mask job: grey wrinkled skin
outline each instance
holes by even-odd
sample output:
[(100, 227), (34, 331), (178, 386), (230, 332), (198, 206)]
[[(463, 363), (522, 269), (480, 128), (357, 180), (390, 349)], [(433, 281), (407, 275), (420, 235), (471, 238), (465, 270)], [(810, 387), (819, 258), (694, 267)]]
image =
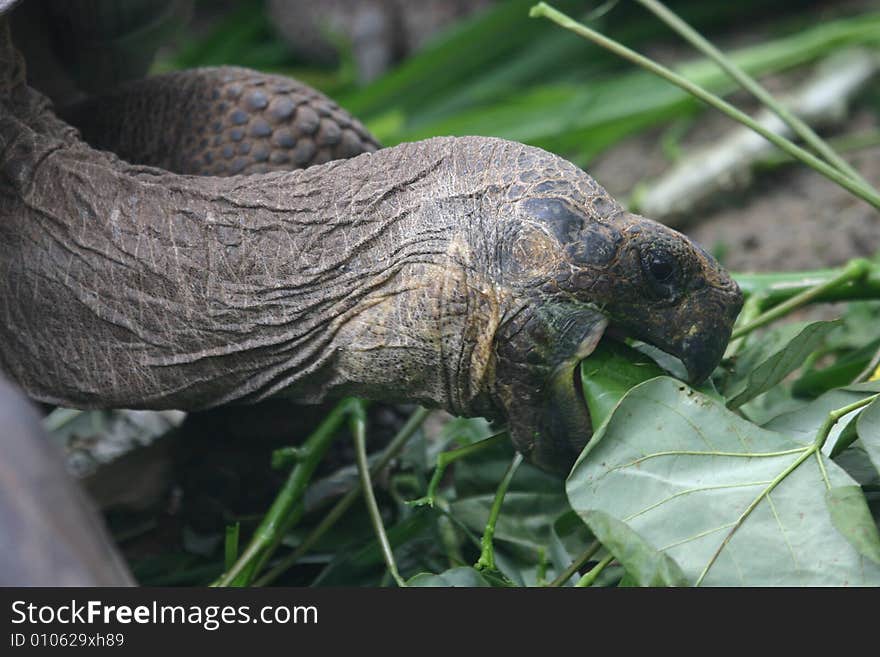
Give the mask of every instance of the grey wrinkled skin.
[[(734, 283), (705, 252), (678, 233), (624, 211), (590, 176), (553, 154), (517, 143), (485, 137), (435, 138), (294, 171), (224, 178), (187, 176), (129, 163), (85, 144), (23, 80), (21, 60), (4, 37), (0, 55), (0, 81), (5, 87), (0, 121), (0, 367), (34, 399), (71, 406), (199, 409), (279, 395), (310, 403), (351, 394), (389, 401), (411, 401), (465, 415), (509, 421), (515, 445), (544, 468), (566, 470), (590, 435), (589, 419), (573, 388), (576, 361), (589, 354), (608, 324), (681, 357), (695, 381), (706, 377), (721, 357), (742, 298)], [(668, 265), (671, 279), (658, 282), (650, 271), (657, 258)]]

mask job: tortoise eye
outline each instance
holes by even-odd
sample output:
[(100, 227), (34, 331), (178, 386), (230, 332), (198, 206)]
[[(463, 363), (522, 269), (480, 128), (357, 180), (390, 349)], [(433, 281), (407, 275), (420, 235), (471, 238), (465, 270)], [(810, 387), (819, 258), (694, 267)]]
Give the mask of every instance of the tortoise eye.
[(650, 273), (657, 282), (666, 283), (673, 277), (674, 271), (673, 265), (667, 260), (656, 256), (652, 256), (649, 265)]
[(657, 244), (643, 251), (641, 258), (642, 267), (648, 286), (658, 298), (668, 299), (676, 297), (679, 291), (680, 275), (681, 268), (674, 252)]

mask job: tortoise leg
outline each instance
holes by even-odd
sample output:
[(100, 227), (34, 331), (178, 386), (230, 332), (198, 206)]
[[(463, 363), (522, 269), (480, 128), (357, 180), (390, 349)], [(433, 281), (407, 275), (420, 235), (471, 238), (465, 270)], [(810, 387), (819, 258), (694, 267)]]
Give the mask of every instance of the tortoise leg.
[(293, 79), (237, 67), (195, 69), (156, 76), (126, 84), (107, 94), (96, 96), (61, 110), (61, 117), (79, 128), (85, 140), (96, 148), (112, 151), (126, 161), (158, 167), (177, 173), (221, 176), (303, 168), (376, 150), (379, 144), (361, 124), (326, 96)]

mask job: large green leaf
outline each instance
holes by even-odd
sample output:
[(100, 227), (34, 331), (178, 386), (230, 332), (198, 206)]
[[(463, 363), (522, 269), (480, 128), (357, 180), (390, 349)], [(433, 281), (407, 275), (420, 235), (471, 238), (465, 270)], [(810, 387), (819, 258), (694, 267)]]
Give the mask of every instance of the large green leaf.
[(602, 340), (588, 357), (581, 362), (580, 374), (583, 393), (594, 428), (598, 428), (611, 413), (614, 407), (627, 391), (636, 385), (652, 378), (663, 375), (664, 371), (648, 356), (632, 348), (617, 342)]
[[(833, 488), (855, 486), (854, 480), (815, 447), (812, 435), (807, 441), (763, 429), (730, 412), (720, 403), (675, 380), (663, 376), (640, 385), (628, 393), (582, 455), (566, 483), (570, 503), (600, 540), (603, 529), (595, 518), (608, 516), (622, 523), (637, 537), (626, 546), (643, 542), (642, 552), (650, 550), (665, 554), (679, 566), (688, 583), (700, 585), (880, 585), (880, 569), (837, 530), (844, 515), (862, 515), (863, 508), (846, 496), (835, 496), (835, 519), (825, 498)], [(619, 560), (623, 558), (616, 547), (608, 546)]]
[(421, 573), (413, 577), (407, 582), (408, 586), (417, 587), (490, 587), (491, 585), (482, 575), (480, 572), (470, 567), (457, 567), (438, 574), (425, 573)]
[(784, 326), (767, 336), (754, 346), (742, 352), (738, 358), (733, 374), (725, 390), (725, 395), (729, 398), (728, 407), (737, 408), (748, 401), (766, 392), (780, 382), (790, 373), (802, 366), (808, 356), (824, 341), (828, 334), (840, 326), (840, 321), (820, 321), (811, 323), (805, 326), (793, 325)]

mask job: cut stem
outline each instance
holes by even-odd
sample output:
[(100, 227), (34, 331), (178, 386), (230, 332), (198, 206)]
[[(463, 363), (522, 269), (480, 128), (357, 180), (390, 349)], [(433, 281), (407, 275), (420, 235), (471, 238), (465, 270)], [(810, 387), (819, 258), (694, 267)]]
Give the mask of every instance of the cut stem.
[(413, 506), (427, 505), (433, 507), (436, 499), (437, 490), (448, 466), (456, 461), (470, 456), (500, 443), (506, 442), (509, 438), (509, 432), (505, 431), (482, 440), (453, 450), (442, 452), (438, 455), (436, 467), (424, 497), (408, 502)]
[(513, 459), (497, 489), (481, 541), (481, 554), (474, 568), (480, 570), (496, 570), (494, 555), (494, 538), (495, 530), (503, 502), (510, 484), (523, 459), (522, 453), (517, 452)]
[(869, 404), (879, 397), (880, 393), (877, 393), (830, 412), (817, 434), (815, 445), (817, 451), (822, 449), (834, 425), (844, 416)]
[(575, 585), (577, 587), (590, 587), (601, 573), (613, 560), (613, 555), (609, 554), (581, 578)]

